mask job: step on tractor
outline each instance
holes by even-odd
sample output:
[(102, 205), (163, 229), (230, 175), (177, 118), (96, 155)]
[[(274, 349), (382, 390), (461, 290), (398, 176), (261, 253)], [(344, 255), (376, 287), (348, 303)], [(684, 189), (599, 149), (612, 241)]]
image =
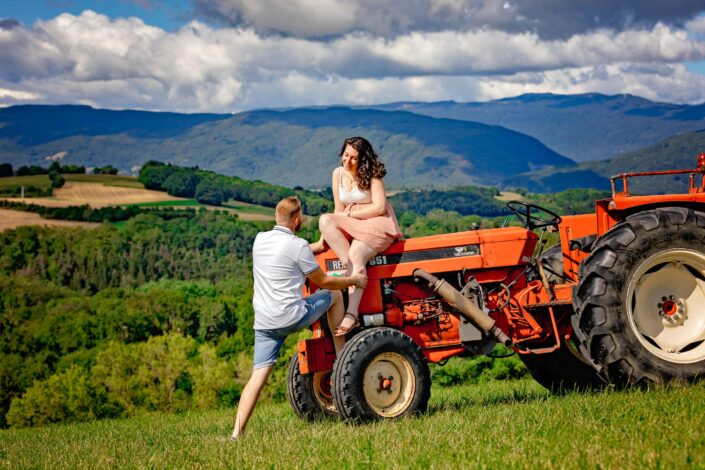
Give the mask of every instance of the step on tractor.
[[(705, 154), (701, 154), (696, 169), (621, 174), (611, 178), (612, 198), (596, 201), (594, 213), (561, 217), (552, 211), (527, 202), (510, 200), (507, 205), (524, 227), (504, 227), (400, 240), (368, 263), (368, 282), (360, 307), (360, 327), (352, 331), (337, 358), (328, 327), (318, 322), (312, 326), (313, 337), (299, 342), (288, 371), (287, 396), (297, 415), (310, 420), (333, 414), (349, 421), (394, 418), (425, 411), (430, 395), (430, 363), (441, 363), (454, 356), (489, 355), (499, 342), (515, 350), (534, 379), (553, 392), (693, 381), (705, 372)], [(689, 175), (689, 191), (680, 194), (634, 195), (629, 192), (629, 179), (658, 175)], [(316, 258), (327, 273), (345, 272), (334, 252), (329, 250)], [(560, 242), (544, 250), (551, 232), (558, 232)], [(317, 286), (307, 284), (305, 290), (311, 294)]]

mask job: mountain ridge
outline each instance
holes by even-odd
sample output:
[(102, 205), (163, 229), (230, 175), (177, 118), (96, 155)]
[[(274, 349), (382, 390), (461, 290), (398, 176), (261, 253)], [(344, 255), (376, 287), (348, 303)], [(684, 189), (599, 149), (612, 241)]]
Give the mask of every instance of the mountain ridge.
[[(248, 179), (260, 179), (287, 186), (323, 187), (329, 184), (330, 173), (337, 163), (337, 157), (343, 138), (362, 134), (371, 141), (389, 167), (388, 184), (396, 187), (477, 184), (499, 184), (508, 175), (554, 166), (570, 166), (576, 164), (548, 148), (535, 138), (498, 126), (426, 116), (400, 111), (360, 110), (347, 107), (305, 108), (286, 111), (261, 110), (231, 115), (177, 115), (166, 113), (111, 114), (125, 111), (93, 110), (82, 108), (26, 108), (19, 122), (11, 120), (17, 112), (10, 108), (0, 109), (0, 159), (16, 165), (42, 163), (47, 156), (68, 152), (63, 163), (96, 166), (111, 164), (126, 172), (151, 159), (187, 166), (195, 166)], [(60, 121), (55, 116), (69, 110), (72, 118)], [(45, 120), (40, 111), (48, 111), (52, 119)], [(119, 118), (116, 123), (107, 118), (112, 115)]]
[(674, 134), (696, 131), (705, 127), (705, 103), (691, 105), (656, 102), (630, 94), (607, 95), (598, 93), (567, 95), (544, 93), (534, 93), (484, 102), (400, 102), (369, 106), (369, 108), (389, 110), (399, 109), (435, 117), (444, 117), (500, 125), (535, 137), (559, 153), (578, 162), (604, 160), (651, 145)]

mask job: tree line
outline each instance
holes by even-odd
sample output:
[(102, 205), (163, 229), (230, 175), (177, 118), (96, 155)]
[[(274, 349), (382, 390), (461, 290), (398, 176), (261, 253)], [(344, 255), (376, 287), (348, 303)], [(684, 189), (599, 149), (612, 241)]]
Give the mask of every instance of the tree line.
[[(55, 160), (49, 167), (45, 168), (37, 165), (21, 166), (15, 171), (10, 163), (0, 163), (0, 177), (23, 176), (48, 175), (54, 172), (58, 174), (86, 174), (86, 166), (68, 164), (62, 165)], [(93, 168), (93, 174), (105, 174), (116, 175), (119, 170), (111, 165)]]
[(148, 161), (142, 168), (139, 174), (139, 180), (148, 189), (165, 191), (172, 196), (194, 198), (200, 203), (219, 206), (230, 200), (235, 200), (270, 207), (274, 207), (281, 199), (295, 194), (301, 199), (304, 212), (310, 215), (317, 215), (331, 210), (333, 202), (318, 193), (300, 188), (292, 189), (263, 182), (258, 180), (252, 181), (233, 176), (226, 176), (196, 168), (181, 167), (156, 161)]

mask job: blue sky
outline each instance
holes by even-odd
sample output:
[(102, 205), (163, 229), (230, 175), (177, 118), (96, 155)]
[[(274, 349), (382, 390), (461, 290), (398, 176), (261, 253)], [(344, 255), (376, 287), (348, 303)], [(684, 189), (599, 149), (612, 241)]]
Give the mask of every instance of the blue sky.
[(705, 103), (705, 1), (619, 0), (608, 2), (587, 0), (304, 0), (0, 0), (0, 106), (24, 103), (80, 103), (98, 107), (199, 112), (235, 112), (253, 108), (340, 104), (369, 104), (396, 101), (480, 101), (530, 93), (628, 93), (659, 101), (682, 103)]
[(44, 20), (52, 19), (62, 13), (77, 15), (88, 9), (104, 14), (112, 18), (133, 16), (141, 18), (147, 23), (164, 29), (168, 31), (172, 31), (183, 25), (190, 17), (190, 9), (188, 0), (172, 0), (167, 3), (139, 2), (128, 0), (52, 0), (2, 0), (0, 4), (0, 16), (13, 18), (26, 25), (32, 25), (37, 19)]

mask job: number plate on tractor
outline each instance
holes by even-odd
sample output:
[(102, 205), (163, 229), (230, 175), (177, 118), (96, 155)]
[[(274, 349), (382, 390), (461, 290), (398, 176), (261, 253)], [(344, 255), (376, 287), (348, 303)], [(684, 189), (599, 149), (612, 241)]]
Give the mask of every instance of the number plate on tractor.
[[(371, 259), (368, 264), (369, 267), (429, 260), (453, 258), (480, 255), (480, 246), (476, 244), (453, 247), (448, 247), (429, 250), (406, 252), (394, 254), (380, 254)], [(326, 260), (326, 267), (327, 271), (334, 271), (343, 269), (343, 263), (338, 259)]]

